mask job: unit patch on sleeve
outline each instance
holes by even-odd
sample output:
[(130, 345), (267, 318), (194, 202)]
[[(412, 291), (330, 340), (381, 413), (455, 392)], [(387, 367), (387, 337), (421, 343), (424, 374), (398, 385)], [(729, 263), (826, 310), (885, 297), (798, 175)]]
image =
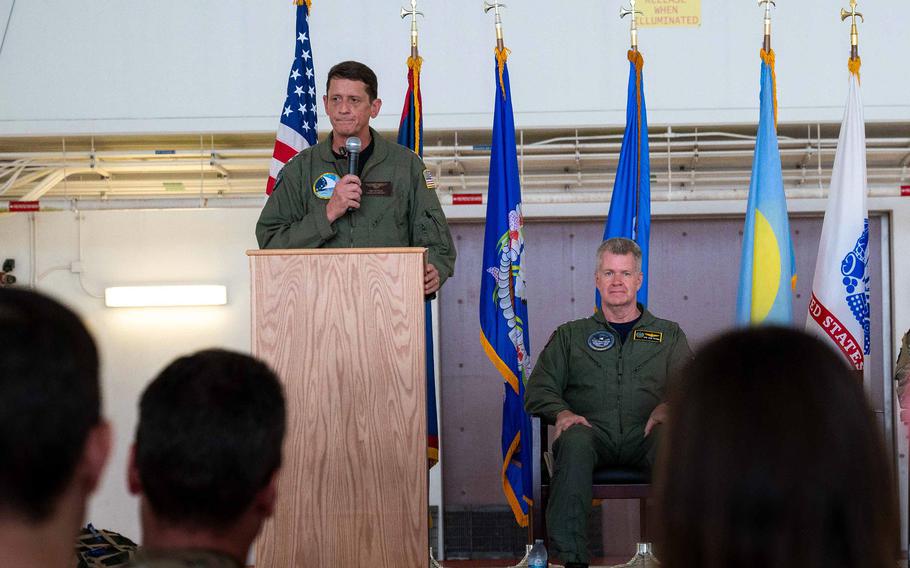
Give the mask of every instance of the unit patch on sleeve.
[(634, 330), (633, 340), (638, 341), (642, 341), (656, 343), (662, 343), (663, 337), (663, 333), (658, 331), (638, 330)]
[(429, 169), (425, 169), (423, 173), (425, 180), (427, 189), (433, 190), (437, 189), (437, 183), (435, 179)]

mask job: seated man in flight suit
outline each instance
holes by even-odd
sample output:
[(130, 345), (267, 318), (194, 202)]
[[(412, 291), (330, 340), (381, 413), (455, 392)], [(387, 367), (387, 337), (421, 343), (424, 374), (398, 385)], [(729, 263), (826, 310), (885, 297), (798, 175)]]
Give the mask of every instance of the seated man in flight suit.
[(642, 251), (633, 240), (612, 237), (598, 248), (595, 281), (602, 302), (592, 316), (563, 324), (555, 331), (541, 354), (529, 379), (525, 395), (525, 410), (555, 425), (557, 439), (554, 444), (555, 466), (547, 512), (547, 523), (552, 551), (570, 568), (588, 566), (587, 520), (592, 507), (592, 477), (595, 469), (606, 465), (651, 466), (654, 461), (657, 435), (654, 428), (666, 420), (667, 377), (692, 357), (685, 335), (677, 323), (655, 317), (635, 300), (643, 282)]

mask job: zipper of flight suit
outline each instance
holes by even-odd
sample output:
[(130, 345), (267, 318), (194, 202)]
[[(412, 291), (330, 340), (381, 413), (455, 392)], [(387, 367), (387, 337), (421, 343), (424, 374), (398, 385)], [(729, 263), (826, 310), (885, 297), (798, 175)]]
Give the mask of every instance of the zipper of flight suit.
[[(354, 240), (355, 218), (356, 210), (350, 207), (346, 214), (348, 216), (350, 228), (349, 235), (349, 247), (354, 249), (355, 245)], [(336, 171), (341, 177), (344, 177), (347, 173), (346, 165), (336, 159), (335, 163)], [(362, 199), (361, 204), (362, 206)]]
[[(355, 226), (354, 219), (354, 215), (358, 210), (355, 209), (350, 212), (351, 218), (351, 231), (350, 236), (351, 248), (354, 248), (354, 232)], [(364, 181), (368, 172), (373, 169), (374, 164), (365, 163), (367, 164), (363, 164), (363, 168), (360, 173), (360, 179), (363, 185)], [(362, 193), (361, 198), (361, 208), (364, 203), (364, 196)]]
[(622, 344), (617, 336), (617, 341), (619, 344), (619, 356), (617, 364), (617, 417), (619, 425), (619, 432), (621, 436), (624, 432), (622, 415), (622, 392), (623, 358)]

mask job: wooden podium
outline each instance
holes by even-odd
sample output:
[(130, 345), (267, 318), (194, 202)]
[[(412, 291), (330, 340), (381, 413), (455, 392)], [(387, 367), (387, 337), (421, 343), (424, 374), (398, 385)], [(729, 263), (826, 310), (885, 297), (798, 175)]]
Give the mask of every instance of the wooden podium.
[(426, 567), (428, 563), (428, 490), (425, 385), (425, 341), (423, 279), (425, 248), (382, 249), (248, 250), (251, 263), (252, 353), (270, 364), (283, 381), (288, 405), (288, 428), (274, 516), (265, 525), (256, 544), (256, 568), (351, 567)]

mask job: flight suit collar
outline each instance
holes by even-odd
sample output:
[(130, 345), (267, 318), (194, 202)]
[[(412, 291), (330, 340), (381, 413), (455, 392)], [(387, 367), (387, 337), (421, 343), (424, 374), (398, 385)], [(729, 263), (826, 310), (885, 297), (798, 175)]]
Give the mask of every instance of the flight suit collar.
[[(365, 180), (370, 170), (387, 159), (390, 153), (389, 143), (376, 131), (370, 126), (370, 132), (373, 143), (373, 151), (368, 161), (363, 168), (361, 177)], [(340, 176), (346, 174), (348, 165), (346, 158), (337, 158), (332, 150), (332, 133), (330, 132), (321, 142), (317, 144), (317, 150), (319, 158), (324, 162), (329, 163), (334, 163), (337, 172)]]
[[(641, 303), (637, 303), (638, 310), (642, 313), (638, 321), (632, 329), (635, 329), (645, 325), (651, 325), (656, 319)], [(612, 328), (606, 318), (600, 307), (597, 307), (593, 317), (595, 321), (606, 327)]]

